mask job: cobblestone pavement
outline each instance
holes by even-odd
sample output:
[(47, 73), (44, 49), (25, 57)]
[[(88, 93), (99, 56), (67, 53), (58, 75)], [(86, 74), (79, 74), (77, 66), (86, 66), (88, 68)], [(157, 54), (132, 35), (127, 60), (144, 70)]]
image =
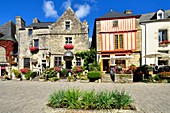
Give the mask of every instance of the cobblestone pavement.
[(153, 83), (155, 84), (147, 83), (131, 83), (127, 84), (103, 83), (90, 83), (68, 82), (49, 82), (27, 81), (17, 81), (11, 80), (13, 81), (0, 81), (0, 113), (44, 113), (45, 111), (48, 98), (51, 93), (60, 89), (74, 88), (78, 88), (81, 90), (109, 90), (109, 91), (117, 89), (118, 90), (124, 90), (129, 93), (133, 97), (134, 101), (134, 105), (136, 106), (138, 112), (143, 113), (170, 113), (170, 84), (161, 83), (159, 84)]

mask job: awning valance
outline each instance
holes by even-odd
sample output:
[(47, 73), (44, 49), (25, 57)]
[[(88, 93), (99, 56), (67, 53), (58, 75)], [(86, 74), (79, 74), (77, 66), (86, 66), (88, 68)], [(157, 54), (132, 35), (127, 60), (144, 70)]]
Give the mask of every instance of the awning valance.
[(111, 59), (120, 60), (125, 60), (133, 58), (133, 56), (112, 56)]

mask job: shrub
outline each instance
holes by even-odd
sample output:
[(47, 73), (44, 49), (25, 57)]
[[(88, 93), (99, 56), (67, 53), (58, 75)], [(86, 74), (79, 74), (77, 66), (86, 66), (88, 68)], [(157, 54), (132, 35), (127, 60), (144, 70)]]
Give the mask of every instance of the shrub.
[(47, 68), (43, 73), (43, 75), (46, 81), (47, 80), (50, 78), (55, 77), (57, 76), (57, 72), (55, 68)]
[(26, 80), (30, 80), (31, 74), (31, 72), (26, 72), (28, 73), (24, 73), (24, 76)]
[(65, 68), (61, 70), (61, 78), (66, 78), (68, 75), (68, 69)]
[(75, 89), (69, 89), (67, 90), (60, 90), (51, 94), (48, 100), (48, 104), (47, 105), (54, 108), (62, 108), (79, 109), (111, 109), (115, 108), (119, 109), (124, 108), (131, 106), (131, 105), (133, 101), (131, 97), (124, 91), (119, 92), (117, 91), (108, 92), (108, 91), (95, 92), (94, 90), (92, 91), (82, 91)]
[(94, 63), (89, 63), (88, 68), (89, 66), (88, 70), (89, 68), (89, 71), (100, 71), (100, 65), (96, 62), (92, 62)]
[(75, 80), (76, 78), (72, 75), (73, 76), (68, 76), (68, 80), (70, 83), (71, 80)]
[(21, 75), (20, 71), (13, 69), (12, 71), (14, 74), (16, 78), (21, 78)]
[(53, 77), (49, 79), (51, 82), (54, 82), (59, 80), (59, 78), (57, 77)]
[(101, 72), (97, 71), (90, 71), (90, 73), (89, 71), (87, 75), (91, 82), (91, 80), (94, 81), (92, 80), (97, 80), (101, 78)]

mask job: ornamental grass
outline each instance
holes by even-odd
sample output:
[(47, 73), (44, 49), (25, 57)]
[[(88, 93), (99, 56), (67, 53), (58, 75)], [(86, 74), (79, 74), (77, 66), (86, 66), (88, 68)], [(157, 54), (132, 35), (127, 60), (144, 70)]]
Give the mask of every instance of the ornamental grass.
[(120, 92), (116, 90), (117, 91), (110, 91), (112, 92), (105, 91), (95, 92), (94, 90), (92, 91), (81, 91), (77, 89), (69, 89), (67, 90), (60, 90), (51, 94), (48, 101), (48, 106), (54, 108), (62, 108), (77, 109), (90, 110), (95, 109), (99, 110), (106, 109), (133, 109), (134, 111), (134, 107), (132, 107), (132, 102), (133, 102), (132, 97), (128, 95), (125, 91), (120, 91)]

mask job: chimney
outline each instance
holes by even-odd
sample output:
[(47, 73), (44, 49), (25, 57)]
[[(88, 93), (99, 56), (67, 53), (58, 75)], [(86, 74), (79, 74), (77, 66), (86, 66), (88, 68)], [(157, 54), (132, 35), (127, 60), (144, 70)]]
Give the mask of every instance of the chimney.
[(130, 14), (131, 15), (132, 14), (132, 10), (125, 10), (124, 13), (126, 14)]
[(33, 18), (33, 23), (39, 23), (40, 22), (38, 18)]
[(20, 16), (16, 16), (16, 33), (18, 33), (19, 29), (25, 27), (25, 22)]

